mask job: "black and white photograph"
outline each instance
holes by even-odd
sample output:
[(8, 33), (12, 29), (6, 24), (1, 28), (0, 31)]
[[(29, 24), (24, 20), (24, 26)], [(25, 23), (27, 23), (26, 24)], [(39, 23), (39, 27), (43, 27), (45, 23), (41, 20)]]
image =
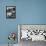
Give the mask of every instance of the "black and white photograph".
[(16, 18), (16, 6), (6, 6), (6, 19), (12, 19)]
[(18, 34), (20, 35), (18, 35), (20, 46), (32, 46), (30, 45), (34, 46), (35, 45), (33, 44), (38, 45), (40, 46), (40, 42), (42, 46), (44, 42), (45, 44), (46, 42), (46, 25), (37, 25), (25, 24), (21, 24), (19, 25), (18, 26)]

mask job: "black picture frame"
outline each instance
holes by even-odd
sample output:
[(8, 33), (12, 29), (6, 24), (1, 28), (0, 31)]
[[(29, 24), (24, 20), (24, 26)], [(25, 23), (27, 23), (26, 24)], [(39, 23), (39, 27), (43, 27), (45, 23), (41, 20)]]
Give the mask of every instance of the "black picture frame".
[(6, 6), (6, 19), (16, 19), (16, 6)]

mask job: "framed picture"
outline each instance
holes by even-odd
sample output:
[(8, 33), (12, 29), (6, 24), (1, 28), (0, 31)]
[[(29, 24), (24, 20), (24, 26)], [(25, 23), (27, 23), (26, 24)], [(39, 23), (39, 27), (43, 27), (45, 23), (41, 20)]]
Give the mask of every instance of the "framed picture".
[(40, 24), (42, 25), (38, 24), (40, 25), (36, 24), (35, 25), (33, 24), (19, 24), (18, 27), (18, 38), (20, 39), (19, 42), (22, 40), (26, 40), (37, 41), (46, 41), (46, 25), (42, 24), (44, 25)]
[(15, 19), (16, 17), (16, 6), (6, 6), (6, 19)]

